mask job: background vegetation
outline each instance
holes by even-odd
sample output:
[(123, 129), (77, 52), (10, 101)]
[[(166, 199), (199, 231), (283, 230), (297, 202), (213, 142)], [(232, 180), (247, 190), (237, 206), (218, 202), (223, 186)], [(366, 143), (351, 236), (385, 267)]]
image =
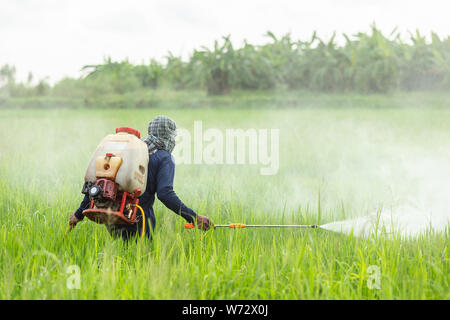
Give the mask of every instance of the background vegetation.
[[(417, 237), (405, 238), (398, 234), (380, 234), (362, 238), (323, 230), (219, 229), (203, 233), (198, 230), (183, 230), (184, 220), (167, 209), (157, 199), (155, 206), (157, 225), (153, 242), (132, 242), (128, 246), (121, 241), (111, 239), (105, 227), (86, 220), (78, 225), (63, 243), (62, 238), (67, 229), (69, 216), (80, 204), (84, 172), (93, 151), (100, 140), (118, 126), (128, 125), (145, 132), (149, 121), (155, 115), (166, 113), (192, 133), (194, 120), (202, 119), (204, 128), (280, 128), (280, 171), (274, 176), (260, 176), (260, 165), (176, 165), (175, 190), (184, 202), (201, 214), (207, 215), (215, 222), (322, 224), (360, 216), (403, 203), (410, 197), (424, 200), (424, 214), (439, 202), (448, 211), (448, 172), (448, 151), (450, 147), (450, 108), (436, 108), (430, 101), (422, 108), (367, 108), (362, 100), (355, 109), (343, 109), (329, 100), (328, 108), (268, 109), (245, 109), (229, 108), (173, 110), (162, 109), (100, 110), (2, 110), (0, 118), (0, 242), (0, 299), (450, 299), (449, 231), (430, 230)], [(70, 290), (66, 285), (69, 265), (80, 266), (81, 286), (79, 290)], [(370, 266), (380, 267), (380, 289), (369, 288)], [(437, 199), (422, 197), (438, 195)]]
[(370, 34), (359, 33), (351, 37), (344, 34), (345, 44), (338, 44), (334, 35), (329, 41), (323, 41), (314, 33), (309, 40), (295, 40), (288, 34), (278, 38), (271, 32), (267, 33), (269, 40), (266, 44), (256, 45), (246, 42), (236, 49), (228, 36), (216, 42), (212, 48), (203, 47), (193, 52), (186, 61), (169, 53), (164, 62), (152, 60), (147, 64), (135, 65), (126, 60), (114, 61), (108, 58), (101, 65), (87, 65), (82, 68), (85, 76), (78, 78), (65, 78), (50, 86), (45, 78), (35, 82), (30, 72), (27, 82), (16, 82), (15, 66), (5, 65), (0, 68), (0, 106), (7, 107), (11, 105), (10, 100), (14, 100), (15, 105), (52, 106), (98, 106), (100, 101), (111, 106), (126, 107), (154, 106), (154, 101), (149, 96), (154, 89), (202, 91), (210, 95), (224, 95), (234, 90), (257, 91), (266, 90), (308, 91), (328, 93), (385, 93), (393, 91), (434, 90), (450, 90), (450, 37), (442, 39), (432, 32), (430, 42), (418, 32), (411, 34), (408, 41), (404, 41), (396, 30), (387, 37), (373, 25)]

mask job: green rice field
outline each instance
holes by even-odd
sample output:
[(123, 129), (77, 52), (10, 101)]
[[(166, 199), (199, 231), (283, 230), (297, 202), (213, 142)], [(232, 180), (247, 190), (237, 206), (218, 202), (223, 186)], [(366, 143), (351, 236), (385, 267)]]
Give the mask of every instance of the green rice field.
[[(196, 108), (95, 109), (0, 109), (0, 299), (450, 299), (449, 226), (437, 230), (430, 227), (415, 235), (373, 233), (363, 236), (320, 229), (218, 229), (205, 232), (184, 229), (184, 220), (167, 209), (156, 199), (155, 208), (157, 224), (152, 241), (132, 241), (128, 243), (111, 238), (105, 227), (85, 219), (63, 240), (70, 214), (77, 209), (82, 199), (81, 189), (85, 170), (92, 153), (102, 138), (120, 126), (134, 127), (146, 135), (148, 121), (162, 113), (174, 119), (179, 127), (193, 133), (194, 121), (202, 121), (203, 129), (279, 129), (279, 166), (275, 175), (260, 175), (261, 164), (177, 164), (174, 189), (182, 200), (199, 214), (208, 216), (217, 224), (236, 222), (251, 224), (323, 224), (360, 217), (412, 201), (424, 208), (432, 208), (448, 222), (448, 197), (450, 190), (450, 95), (416, 93), (406, 99), (411, 105), (402, 105), (402, 96), (345, 96), (321, 95), (315, 100), (311, 96), (305, 105), (265, 107), (246, 107), (242, 96), (216, 108), (207, 105)], [(79, 271), (79, 286), (73, 289), (73, 270)]]

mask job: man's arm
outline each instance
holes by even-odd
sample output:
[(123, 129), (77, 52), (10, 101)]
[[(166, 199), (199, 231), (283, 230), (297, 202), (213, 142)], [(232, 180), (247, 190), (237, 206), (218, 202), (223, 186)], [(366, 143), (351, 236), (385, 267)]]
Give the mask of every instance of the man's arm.
[(161, 159), (161, 162), (156, 177), (157, 188), (156, 189), (158, 199), (168, 208), (177, 214), (182, 216), (188, 223), (197, 223), (198, 227), (204, 230), (208, 230), (210, 226), (214, 226), (207, 217), (198, 215), (191, 209), (184, 204), (178, 197), (173, 189), (173, 185), (175, 168), (175, 164), (171, 155), (167, 155)]
[(89, 208), (90, 204), (90, 200), (88, 196), (89, 195), (85, 195), (81, 203), (79, 208), (71, 215), (69, 220), (69, 224), (72, 228), (76, 226), (77, 223), (84, 219), (84, 215), (81, 213), (85, 210)]
[(81, 213), (85, 210), (89, 208), (90, 204), (90, 200), (88, 195), (85, 195), (81, 203), (79, 208), (74, 212), (74, 216), (79, 220), (82, 220), (84, 217), (85, 216)]
[(178, 197), (173, 189), (174, 173), (175, 169), (175, 165), (170, 155), (162, 158), (156, 177), (157, 188), (156, 189), (158, 199), (168, 208), (177, 214), (182, 216), (186, 221), (193, 224), (197, 216), (195, 212), (184, 204)]

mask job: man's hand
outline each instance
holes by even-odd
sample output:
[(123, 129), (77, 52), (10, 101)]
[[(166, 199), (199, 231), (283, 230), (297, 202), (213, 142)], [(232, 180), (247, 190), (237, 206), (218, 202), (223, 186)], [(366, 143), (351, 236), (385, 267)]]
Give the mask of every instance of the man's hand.
[(72, 232), (71, 231), (76, 225), (76, 224), (81, 221), (73, 214), (72, 214), (69, 219), (69, 228), (66, 232), (62, 240), (65, 241), (65, 239), (68, 233)]
[(211, 227), (215, 228), (214, 224), (210, 220), (208, 217), (204, 216), (197, 215), (196, 220), (197, 227), (202, 230), (205, 231), (209, 230)]
[(69, 223), (70, 229), (73, 229), (80, 220), (73, 214), (70, 216)]

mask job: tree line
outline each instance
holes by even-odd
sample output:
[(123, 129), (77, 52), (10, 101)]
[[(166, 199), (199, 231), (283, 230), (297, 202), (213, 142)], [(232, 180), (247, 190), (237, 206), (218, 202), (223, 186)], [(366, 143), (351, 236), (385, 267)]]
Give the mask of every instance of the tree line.
[(98, 65), (87, 65), (82, 68), (84, 76), (77, 78), (64, 78), (52, 86), (44, 79), (32, 85), (32, 75), (30, 74), (27, 82), (17, 82), (15, 78), (15, 68), (7, 64), (0, 68), (0, 94), (15, 97), (42, 96), (50, 95), (88, 98), (108, 94), (121, 94), (147, 89), (168, 88), (176, 90), (205, 90), (210, 95), (226, 94), (236, 89), (243, 90), (271, 90), (278, 89), (332, 92), (384, 93), (394, 90), (450, 90), (450, 37), (441, 38), (433, 32), (429, 40), (417, 31), (409, 35), (409, 39), (403, 40), (399, 32), (395, 31), (386, 37), (374, 24), (369, 33), (359, 33), (353, 36), (343, 35), (345, 41), (342, 45), (337, 43), (335, 34), (327, 41), (323, 40), (314, 32), (309, 40), (294, 40), (289, 33), (278, 38), (271, 32), (267, 32), (268, 42), (261, 45), (255, 45), (246, 41), (239, 47), (234, 47), (229, 36), (216, 41), (212, 48), (203, 47), (194, 50), (187, 60), (169, 53), (164, 61), (151, 60), (148, 64), (132, 64), (128, 60), (114, 61), (110, 58), (105, 59), (103, 63)]

